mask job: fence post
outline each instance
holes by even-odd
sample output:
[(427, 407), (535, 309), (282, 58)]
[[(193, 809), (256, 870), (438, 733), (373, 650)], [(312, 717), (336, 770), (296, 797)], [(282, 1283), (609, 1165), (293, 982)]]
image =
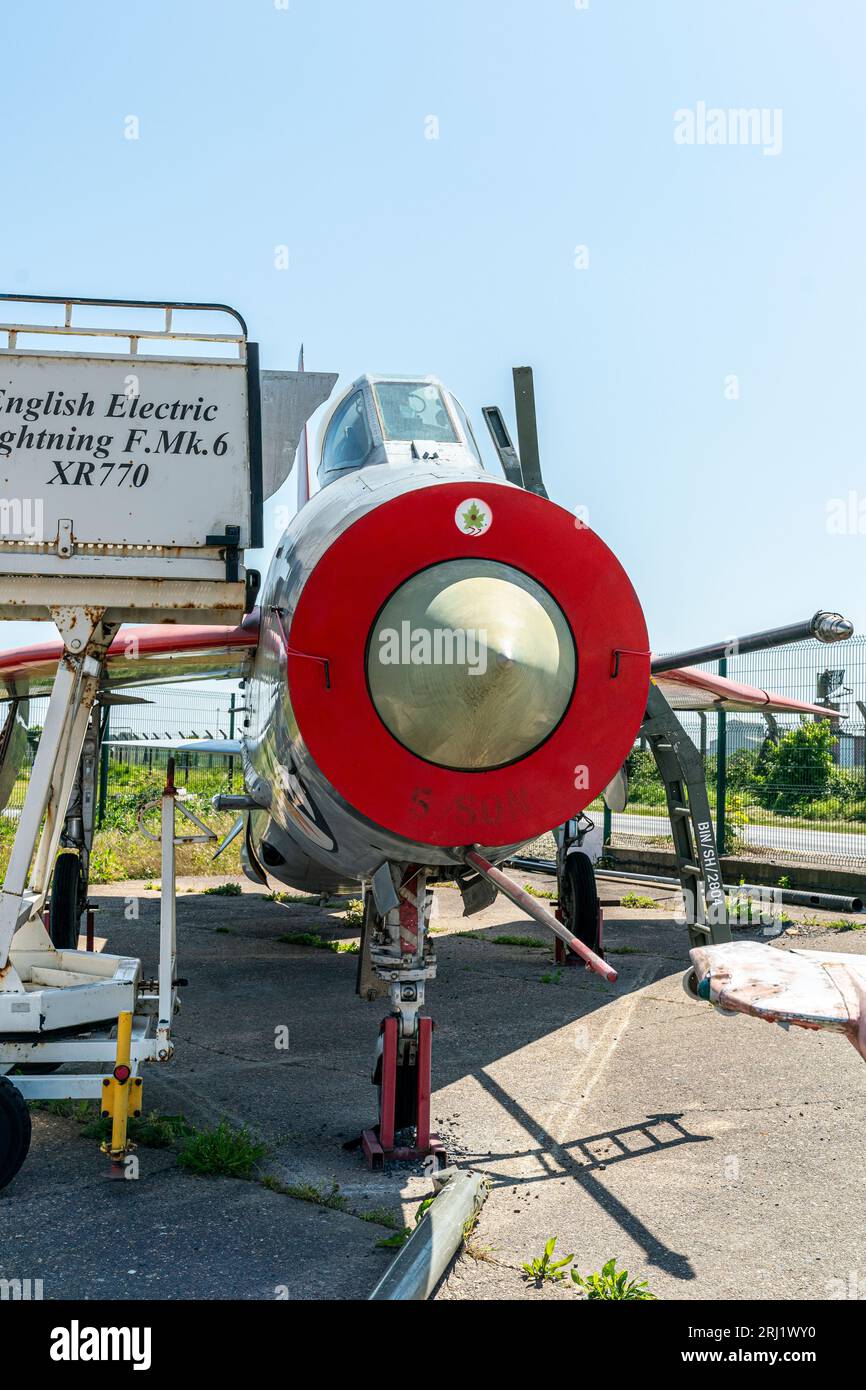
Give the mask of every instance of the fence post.
[[(721, 708), (718, 713), (716, 788), (716, 826), (717, 848), (720, 857), (725, 853), (727, 769), (726, 766), (726, 712)], [(723, 677), (727, 677), (727, 658), (721, 658), (718, 663), (718, 674)]]
[(612, 831), (612, 816), (610, 810), (605, 801), (603, 811), (603, 846), (610, 846)]
[[(229, 738), (233, 740), (235, 735), (236, 696), (233, 691), (230, 696), (229, 715)], [(234, 778), (234, 759), (231, 755), (228, 760), (229, 776), (229, 790), (233, 792)]]
[(97, 829), (102, 830), (104, 823), (106, 806), (110, 748), (107, 743), (111, 706), (107, 703), (104, 708), (104, 713), (101, 739), (97, 823)]

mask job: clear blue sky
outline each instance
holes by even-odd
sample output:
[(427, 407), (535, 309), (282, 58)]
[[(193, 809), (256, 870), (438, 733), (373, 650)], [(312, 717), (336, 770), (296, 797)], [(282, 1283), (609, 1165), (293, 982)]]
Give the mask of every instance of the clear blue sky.
[[(590, 522), (620, 556), (640, 593), (657, 650), (796, 619), (820, 606), (841, 607), (866, 629), (866, 534), (828, 535), (827, 502), (856, 488), (866, 498), (863, 412), (866, 156), (866, 8), (856, 0), (592, 0), (581, 10), (570, 0), (287, 0), (154, 0), (118, 3), (5, 0), (0, 13), (3, 213), (0, 242), (5, 290), (228, 301), (243, 311), (268, 367), (293, 368), (303, 338), (309, 365), (353, 377), (363, 370), (438, 373), (463, 399), (482, 434), (481, 404), (510, 404), (510, 366), (535, 366), (543, 463), (551, 495), (568, 507), (588, 506)], [(707, 106), (782, 108), (782, 151), (674, 143), (674, 111)], [(289, 246), (289, 270), (275, 269), (275, 246)], [(138, 141), (123, 138), (128, 114), (141, 121)], [(575, 246), (588, 246), (589, 268), (575, 269)], [(737, 376), (740, 399), (726, 400), (725, 380)], [(438, 118), (439, 139), (424, 138), (427, 117)]]

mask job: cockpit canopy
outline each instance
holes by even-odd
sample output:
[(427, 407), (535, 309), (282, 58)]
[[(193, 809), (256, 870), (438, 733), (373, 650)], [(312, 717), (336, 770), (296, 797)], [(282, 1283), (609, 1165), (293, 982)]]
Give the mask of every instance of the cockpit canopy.
[(458, 443), (458, 437), (454, 424), (447, 412), (441, 387), (432, 382), (392, 381), (373, 381), (373, 390), (385, 440), (409, 442), (418, 439), (434, 442)]
[(482, 463), (468, 417), (459, 402), (434, 378), (363, 377), (358, 379), (335, 407), (323, 430), (318, 476), (321, 488), (347, 473), (372, 464), (405, 463), (413, 457), (442, 457), (445, 461)]

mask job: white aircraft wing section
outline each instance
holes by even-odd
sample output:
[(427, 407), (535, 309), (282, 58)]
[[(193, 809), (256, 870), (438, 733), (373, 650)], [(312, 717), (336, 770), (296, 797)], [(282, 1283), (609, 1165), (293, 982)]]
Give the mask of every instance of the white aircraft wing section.
[(785, 950), (755, 941), (740, 941), (721, 945), (695, 948), (690, 952), (700, 997), (704, 998), (725, 1012), (740, 1012), (767, 1021), (813, 1029), (830, 1029), (856, 1039), (860, 1022), (862, 1000), (866, 999), (866, 957), (857, 954), (808, 950)]

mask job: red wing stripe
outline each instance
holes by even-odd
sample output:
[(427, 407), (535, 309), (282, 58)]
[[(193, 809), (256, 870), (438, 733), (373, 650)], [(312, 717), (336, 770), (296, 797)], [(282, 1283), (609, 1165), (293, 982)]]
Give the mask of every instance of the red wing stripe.
[(835, 712), (820, 706), (773, 693), (717, 675), (691, 669), (678, 668), (663, 673), (658, 679), (659, 686), (669, 683), (702, 690), (720, 700), (731, 700), (754, 705), (758, 708), (768, 705), (787, 711), (820, 715), (825, 717)]
[[(259, 613), (257, 608), (236, 627), (216, 626), (183, 626), (168, 624), (122, 627), (108, 650), (108, 663), (114, 658), (128, 658), (129, 641), (134, 637), (140, 657), (177, 654), (231, 648), (254, 648), (259, 641)], [(64, 648), (59, 637), (51, 642), (0, 652), (0, 675), (24, 676), (41, 674), (57, 665)]]

